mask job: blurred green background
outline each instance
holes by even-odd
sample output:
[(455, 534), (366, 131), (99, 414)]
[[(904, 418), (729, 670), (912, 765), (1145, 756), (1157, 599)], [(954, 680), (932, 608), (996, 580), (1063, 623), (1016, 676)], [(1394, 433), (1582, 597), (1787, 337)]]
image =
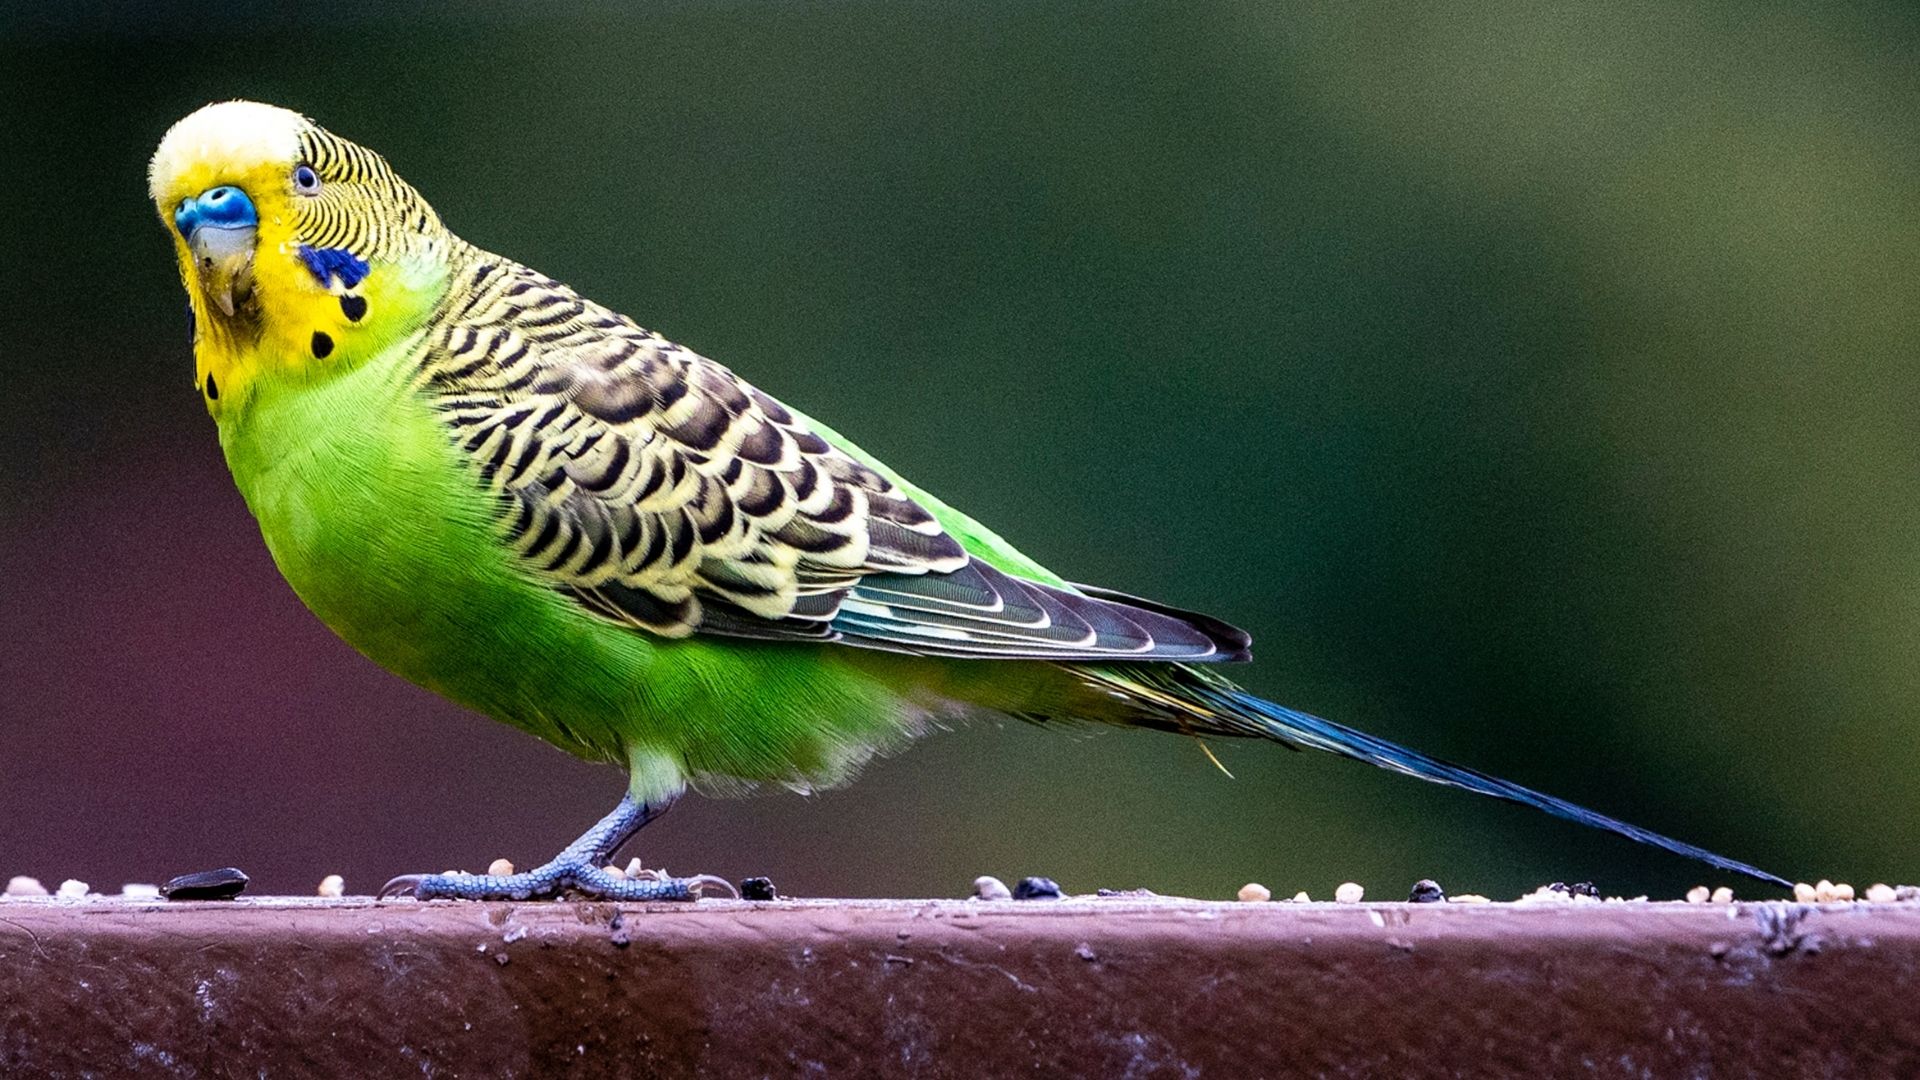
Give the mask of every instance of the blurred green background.
[[(0, 870), (105, 887), (233, 862), (270, 890), (306, 892), (327, 872), (366, 892), (394, 873), (543, 858), (610, 805), (623, 781), (389, 677), (330, 636), (279, 581), (229, 480), (195, 392), (169, 241), (144, 198), (145, 160), (170, 123), (208, 101), (242, 96), (284, 104), (384, 153), (465, 238), (554, 274), (814, 413), (1067, 575), (1217, 614), (1253, 632), (1259, 661), (1235, 672), (1257, 691), (1804, 879), (1919, 880), (1920, 502), (1917, 19), (1908, 5), (1600, 4), (1551, 7), (1513, 0), (1459, 5), (685, 3), (530, 14), (518, 3), (409, 9), (211, 2), (180, 9), (91, 3), (0, 15), (0, 141), (8, 150), (0, 497)], [(1349, 878), (1386, 897), (1429, 875), (1453, 890), (1512, 895), (1548, 880), (1595, 879), (1607, 893), (1670, 895), (1721, 875), (1517, 808), (1269, 745), (1219, 744), (1229, 781), (1188, 741), (1141, 733), (1066, 734), (1011, 724), (937, 736), (832, 794), (690, 801), (644, 836), (640, 853), (677, 870), (766, 875), (796, 894), (961, 895), (977, 873), (1225, 897), (1247, 879), (1323, 896)]]

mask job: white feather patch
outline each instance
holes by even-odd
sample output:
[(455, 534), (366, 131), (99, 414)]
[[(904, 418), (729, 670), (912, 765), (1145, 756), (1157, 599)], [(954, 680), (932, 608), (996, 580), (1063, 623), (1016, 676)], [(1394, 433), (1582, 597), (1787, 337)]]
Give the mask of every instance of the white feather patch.
[(299, 153), (299, 136), (309, 122), (299, 114), (276, 106), (249, 101), (233, 101), (206, 105), (173, 125), (152, 157), (149, 170), (150, 196), (157, 201), (187, 169), (211, 163), (230, 164), (237, 169), (268, 162), (293, 165)]

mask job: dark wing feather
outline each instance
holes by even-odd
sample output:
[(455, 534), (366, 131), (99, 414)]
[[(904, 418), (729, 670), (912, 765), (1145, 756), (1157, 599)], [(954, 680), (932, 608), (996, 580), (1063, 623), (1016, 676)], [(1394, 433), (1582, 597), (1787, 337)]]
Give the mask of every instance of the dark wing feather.
[(599, 615), (666, 636), (706, 633), (781, 640), (822, 641), (938, 656), (1204, 660), (1244, 658), (1246, 636), (1222, 623), (1128, 598), (1022, 580), (973, 558), (929, 511), (881, 473), (829, 441), (797, 415), (718, 364), (680, 347), (522, 266), (483, 260), (463, 272), (453, 317), (428, 345), (419, 380), (486, 488), (499, 498), (505, 536), (527, 569)]
[(1207, 661), (1247, 659), (1249, 639), (1243, 632), (1212, 619), (1157, 605), (1136, 605), (1012, 577), (977, 559), (959, 571), (927, 576), (877, 575), (864, 578), (850, 590), (831, 626), (850, 643), (951, 657), (1031, 657), (1061, 660), (1100, 660), (1137, 659)]

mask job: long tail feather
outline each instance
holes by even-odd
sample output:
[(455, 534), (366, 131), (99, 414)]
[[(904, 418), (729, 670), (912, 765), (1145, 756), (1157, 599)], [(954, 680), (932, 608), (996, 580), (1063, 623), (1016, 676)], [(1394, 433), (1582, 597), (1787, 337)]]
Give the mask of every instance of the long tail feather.
[(1612, 833), (1788, 889), (1792, 884), (1771, 873), (1522, 786), (1471, 769), (1447, 763), (1365, 733), (1237, 691), (1224, 693), (1218, 704), (1236, 713), (1250, 714), (1272, 728), (1271, 736), (1314, 747), (1404, 774), (1529, 806), (1560, 818)]
[[(1447, 763), (1377, 737), (1252, 695), (1217, 677), (1192, 669), (1159, 669), (1152, 680), (1121, 676), (1110, 670), (1098, 673), (1082, 668), (1083, 672), (1144, 702), (1200, 715), (1220, 734), (1265, 737), (1295, 747), (1319, 749), (1410, 776), (1529, 806), (1563, 819), (1605, 831), (1784, 888), (1793, 887), (1785, 879), (1743, 863), (1475, 770)], [(1192, 730), (1176, 723), (1175, 730)]]

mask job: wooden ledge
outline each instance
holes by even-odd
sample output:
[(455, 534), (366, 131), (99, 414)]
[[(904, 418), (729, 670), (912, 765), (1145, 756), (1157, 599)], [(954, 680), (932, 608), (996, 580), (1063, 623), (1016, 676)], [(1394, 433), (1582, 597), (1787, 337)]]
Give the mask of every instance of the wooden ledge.
[(686, 905), (266, 899), (221, 903), (24, 900), (0, 901), (0, 1075), (245, 1075), (924, 1076), (1581, 1075), (1920, 1075), (1920, 904), (1248, 904), (1122, 899), (1047, 901), (707, 901)]

